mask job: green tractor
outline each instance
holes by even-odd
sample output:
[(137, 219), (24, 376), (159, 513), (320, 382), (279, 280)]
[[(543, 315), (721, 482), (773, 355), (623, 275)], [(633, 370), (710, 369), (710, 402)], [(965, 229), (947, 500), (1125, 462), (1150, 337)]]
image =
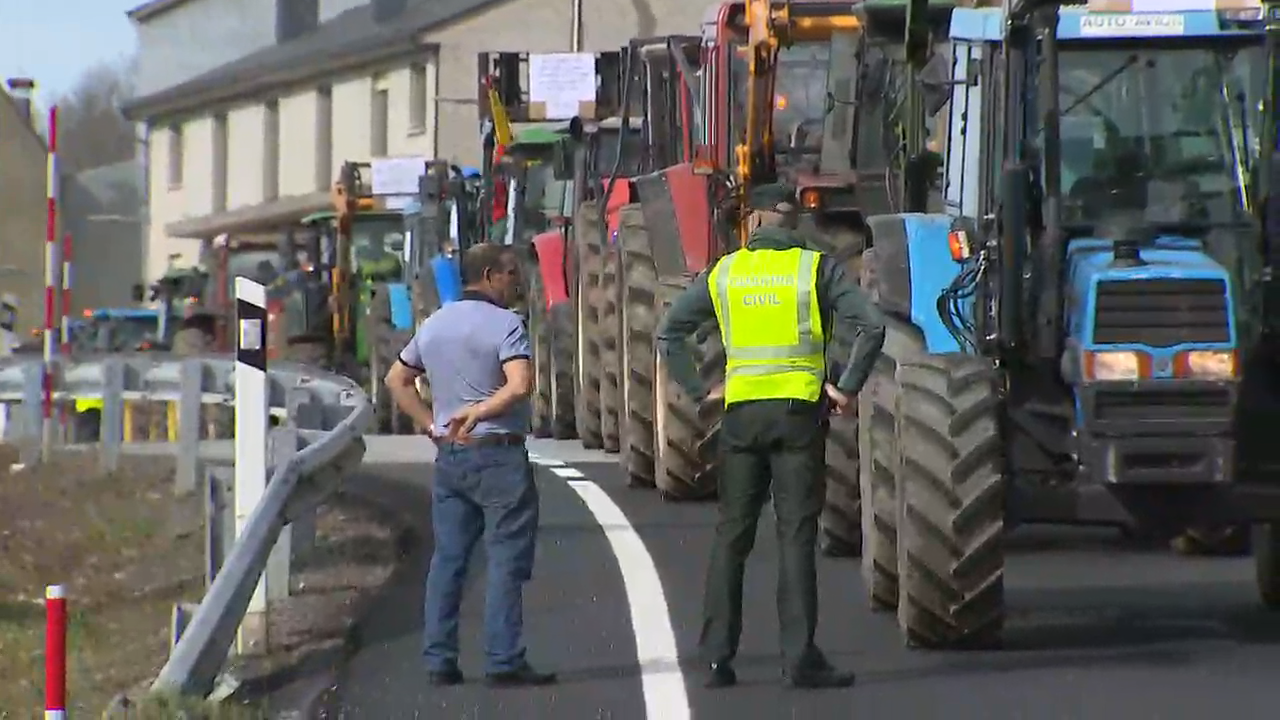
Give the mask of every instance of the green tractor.
[(386, 285), (402, 283), (404, 273), (405, 230), (402, 212), (388, 208), (372, 194), (368, 181), (371, 165), (367, 163), (346, 162), (333, 191), (334, 209), (306, 216), (301, 223), (319, 239), (321, 273), (327, 277), (330, 294), (330, 337), (334, 368), (362, 382), (378, 407), (378, 428), (380, 432), (411, 432), (411, 427), (393, 407), (381, 386), (383, 376), (411, 335), (412, 330), (398, 329), (393, 317), (393, 305)]

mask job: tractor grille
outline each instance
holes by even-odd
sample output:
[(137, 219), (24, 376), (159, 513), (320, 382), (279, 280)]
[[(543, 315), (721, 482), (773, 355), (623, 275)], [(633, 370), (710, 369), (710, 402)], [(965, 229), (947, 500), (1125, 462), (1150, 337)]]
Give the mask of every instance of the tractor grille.
[(1099, 344), (1138, 344), (1153, 347), (1168, 347), (1183, 343), (1222, 343), (1230, 341), (1230, 333), (1226, 282), (1216, 279), (1158, 279), (1129, 281), (1105, 281), (1097, 284), (1093, 343)]
[(1230, 390), (1223, 388), (1202, 387), (1184, 388), (1163, 389), (1117, 389), (1099, 390), (1093, 397), (1094, 418), (1099, 422), (1125, 424), (1148, 422), (1184, 422), (1193, 423), (1209, 421), (1229, 422), (1233, 414), (1233, 400)]

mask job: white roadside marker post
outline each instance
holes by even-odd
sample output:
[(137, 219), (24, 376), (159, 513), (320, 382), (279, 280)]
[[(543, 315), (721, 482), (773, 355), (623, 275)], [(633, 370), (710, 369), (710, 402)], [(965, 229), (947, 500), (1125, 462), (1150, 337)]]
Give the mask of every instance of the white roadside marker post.
[[(234, 497), (235, 525), (237, 538), (243, 533), (248, 520), (264, 495), (267, 481), (268, 421), (267, 350), (267, 302), (265, 286), (244, 277), (237, 277), (235, 286), (237, 343), (234, 376), (235, 405), (234, 440)], [(266, 615), (267, 605), (267, 576), (265, 572), (251, 599), (237, 638), (237, 650), (241, 655), (265, 651), (268, 644)]]

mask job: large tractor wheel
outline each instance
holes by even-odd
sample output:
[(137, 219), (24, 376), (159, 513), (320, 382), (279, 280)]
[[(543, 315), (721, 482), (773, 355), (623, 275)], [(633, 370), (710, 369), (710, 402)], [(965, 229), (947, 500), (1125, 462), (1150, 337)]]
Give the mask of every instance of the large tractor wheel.
[[(825, 465), (826, 498), (821, 518), (823, 554), (832, 557), (857, 557), (863, 553), (861, 524), (863, 512), (861, 507), (862, 497), (859, 486), (859, 413), (851, 412), (831, 418), (826, 440)], [(828, 255), (843, 259), (851, 278), (859, 276), (865, 235), (850, 228), (837, 228), (811, 233), (809, 237), (815, 248)], [(854, 339), (837, 332), (831, 339), (828, 353), (829, 359), (837, 364), (837, 370), (842, 369)]]
[(601, 258), (598, 211), (595, 203), (587, 202), (579, 208), (574, 227), (574, 242), (578, 260), (578, 280), (575, 299), (577, 351), (574, 355), (575, 369), (574, 397), (576, 432), (585, 449), (600, 449), (603, 445), (600, 403), (600, 378), (601, 356), (597, 333), (598, 321), (598, 308), (602, 301), (600, 286)]
[(551, 435), (553, 403), (553, 381), (551, 335), (546, 309), (546, 303), (539, 271), (536, 267), (526, 269), (527, 287), (526, 295), (527, 309), (527, 326), (533, 351), (534, 379), (534, 390), (532, 400), (532, 433), (534, 437), (545, 438)]
[(547, 326), (549, 331), (551, 403), (550, 432), (554, 439), (573, 439), (578, 437), (575, 416), (575, 400), (574, 375), (577, 335), (574, 324), (573, 302), (561, 302), (552, 307), (547, 316)]
[(1005, 488), (996, 373), (986, 359), (962, 354), (948, 354), (904, 360), (895, 373), (900, 390), (896, 410), (898, 449), (897, 477), (899, 606), (898, 620), (908, 645), (935, 649), (990, 649), (1000, 644), (1004, 620), (1004, 532)]
[(905, 362), (914, 360), (924, 353), (923, 339), (915, 328), (891, 319), (887, 325), (883, 350), (858, 398), (859, 485), (862, 515), (862, 573), (872, 609), (876, 611), (892, 611), (898, 604), (897, 506), (894, 476), (899, 450), (896, 434), (896, 410), (900, 389), (895, 376), (897, 368)]
[(631, 487), (653, 487), (655, 483), (655, 391), (656, 357), (655, 335), (659, 310), (657, 273), (648, 236), (638, 206), (628, 206), (622, 210), (619, 244), (622, 255), (622, 352), (621, 365), (623, 370), (622, 409), (624, 415), (622, 445), (622, 459)]
[(621, 450), (622, 366), (620, 340), (622, 321), (619, 305), (621, 292), (620, 253), (615, 243), (603, 248), (602, 255), (603, 259), (600, 285), (602, 302), (599, 308), (599, 323), (597, 330), (600, 340), (601, 355), (600, 388), (600, 406), (602, 449), (610, 454)]
[[(719, 427), (715, 407), (723, 401), (709, 401), (701, 405), (689, 396), (668, 376), (665, 360), (657, 354), (655, 366), (656, 400), (655, 435), (655, 483), (663, 498), (669, 500), (703, 500), (715, 497), (717, 486), (716, 444)], [(713, 326), (697, 338), (695, 360), (701, 371), (711, 372), (719, 342)], [(674, 298), (688, 286), (689, 278), (663, 282), (660, 291), (662, 307), (669, 307)], [(719, 364), (723, 371), (723, 356), (721, 352)]]
[(1261, 599), (1265, 607), (1270, 610), (1280, 610), (1280, 524), (1258, 524), (1252, 528), (1251, 544), (1255, 562), (1255, 576)]
[(386, 355), (384, 338), (391, 332), (391, 314), (389, 298), (383, 286), (376, 286), (371, 291), (368, 310), (363, 319), (365, 341), (368, 346), (368, 359), (366, 391), (374, 407), (374, 432), (378, 434), (390, 434), (392, 430), (392, 417), (396, 409), (383, 380), (390, 366)]

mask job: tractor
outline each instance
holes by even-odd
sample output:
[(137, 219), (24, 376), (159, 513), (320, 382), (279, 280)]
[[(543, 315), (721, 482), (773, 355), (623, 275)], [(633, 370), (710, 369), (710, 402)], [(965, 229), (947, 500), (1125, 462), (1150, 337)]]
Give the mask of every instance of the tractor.
[(382, 387), (382, 378), (414, 331), (408, 289), (403, 282), (405, 226), (403, 212), (387, 208), (386, 198), (374, 196), (372, 185), (373, 163), (345, 161), (331, 190), (333, 209), (308, 216), (301, 222), (318, 239), (321, 260), (316, 271), (326, 280), (329, 292), (327, 342), (333, 368), (362, 380), (378, 410), (376, 423), (382, 432), (411, 432)]
[[(580, 139), (619, 115), (620, 53), (608, 52), (593, 54), (597, 85), (594, 101), (580, 102), (575, 116), (548, 118), (545, 104), (530, 100), (533, 89), (522, 82), (528, 66), (539, 58), (527, 53), (485, 53), (480, 55), (480, 100), (485, 129), (486, 176), (482, 200), (490, 240), (515, 245), (527, 252), (525, 277), (527, 308), (535, 350), (536, 392), (534, 432), (538, 435), (565, 438), (580, 437), (587, 447), (600, 447), (598, 426), (602, 413), (597, 393), (586, 393), (574, 379), (597, 368), (597, 361), (582, 355), (582, 344), (591, 345), (593, 338), (576, 323), (578, 301), (571, 288), (577, 275), (568, 236), (580, 236), (574, 221), (578, 196), (585, 183), (575, 183), (567, 159)], [(616, 403), (609, 415), (617, 417)]]
[[(472, 168), (458, 168), (440, 160), (428, 164), (426, 171), (419, 179), (418, 197), (405, 207), (405, 260), (403, 284), (387, 284), (393, 319), (411, 315), (412, 327), (416, 327), (442, 305), (460, 299), (462, 287), (459, 252), (479, 241), (483, 231), (477, 220), (478, 191), (476, 181), (480, 173)], [(417, 385), (423, 401), (431, 407), (430, 385), (420, 379)], [(397, 409), (395, 422), (398, 431), (409, 424)], [(403, 320), (394, 319), (397, 328)]]
[(921, 74), (951, 77), (943, 192), (945, 212), (871, 215), (861, 283), (890, 318), (884, 356), (858, 400), (860, 456), (884, 459), (861, 467), (861, 491), (871, 520), (862, 524), (864, 566), (872, 608), (894, 611), (907, 645), (931, 648), (996, 648), (1004, 632), (1005, 536), (1024, 523), (1179, 528), (1201, 525), (1252, 524), (1258, 588), (1267, 607), (1280, 608), (1280, 448), (1269, 435), (1280, 413), (1274, 235), (1264, 231), (1277, 177), (1274, 63), (1280, 32), (1280, 3), (1232, 3), (1229, 11), (1111, 12), (1117, 3), (1094, 0), (1085, 9), (1042, 0), (1007, 0), (1001, 8), (955, 8), (950, 21), (951, 58), (935, 53)]

